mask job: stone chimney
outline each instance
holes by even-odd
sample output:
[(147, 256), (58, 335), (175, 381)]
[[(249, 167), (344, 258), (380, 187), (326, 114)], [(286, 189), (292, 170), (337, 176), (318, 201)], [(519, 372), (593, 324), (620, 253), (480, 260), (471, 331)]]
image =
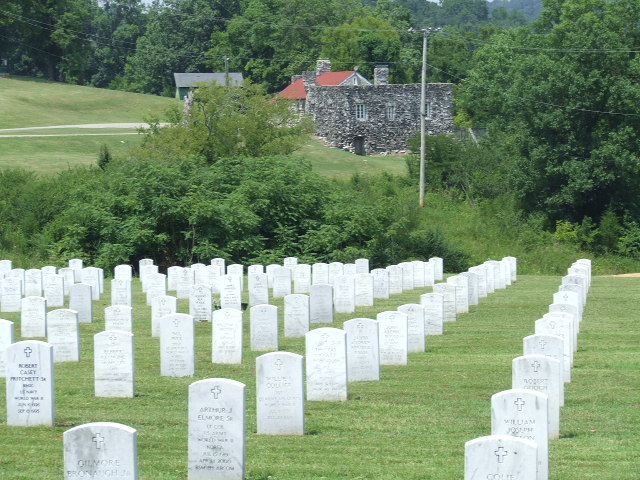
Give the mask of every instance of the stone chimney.
[(374, 85), (387, 85), (389, 77), (389, 69), (388, 65), (376, 65), (374, 69)]
[(314, 71), (307, 71), (303, 72), (302, 77), (305, 89), (308, 93), (308, 87), (313, 86), (317, 85), (316, 79), (317, 75), (318, 74)]
[(322, 59), (318, 59), (317, 62), (316, 71), (317, 75), (328, 72), (331, 72), (331, 62), (329, 59), (323, 58)]

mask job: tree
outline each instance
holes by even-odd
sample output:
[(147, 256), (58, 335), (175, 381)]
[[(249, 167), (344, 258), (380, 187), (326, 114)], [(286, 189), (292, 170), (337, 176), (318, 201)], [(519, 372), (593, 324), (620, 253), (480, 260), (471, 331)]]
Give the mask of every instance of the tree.
[(161, 157), (179, 158), (185, 155), (201, 156), (212, 164), (221, 158), (239, 156), (251, 156), (255, 157), (289, 153), (298, 147), (303, 137), (311, 132), (311, 124), (307, 118), (298, 118), (290, 106), (289, 101), (266, 95), (261, 87), (247, 81), (243, 87), (226, 87), (215, 84), (207, 86), (202, 85), (193, 94), (192, 105), (188, 113), (182, 114), (175, 112), (172, 126), (159, 129), (153, 128), (148, 130), (141, 156), (147, 156), (152, 152)]
[(173, 72), (197, 72), (206, 71), (205, 52), (211, 48), (211, 32), (219, 25), (224, 24), (225, 19), (237, 13), (239, 1), (209, 0), (168, 0), (161, 3), (154, 3), (149, 10), (146, 32), (137, 40), (136, 53), (128, 58), (124, 74), (117, 82), (119, 88), (142, 93), (151, 93), (159, 95), (172, 96), (174, 92)]
[(290, 83), (291, 76), (312, 68), (320, 55), (321, 38), (325, 30), (350, 21), (363, 11), (356, 0), (329, 0), (320, 2), (313, 0), (247, 0), (243, 5), (242, 12), (227, 22), (226, 27), (222, 26), (215, 28), (211, 38), (212, 48), (207, 52), (208, 64), (211, 69), (218, 70), (223, 68), (225, 56), (229, 58), (231, 71), (243, 71), (245, 77), (253, 82), (261, 85), (269, 92), (277, 92)]
[(620, 215), (626, 213), (635, 218), (640, 214), (640, 153), (640, 139), (636, 134), (640, 126), (637, 106), (640, 101), (640, 57), (628, 47), (639, 43), (640, 32), (630, 26), (640, 23), (640, 12), (634, 0), (611, 2), (604, 0), (551, 0), (545, 3), (545, 11), (533, 30), (507, 31), (493, 38), (492, 44), (482, 47), (474, 57), (474, 65), (465, 84), (463, 104), (476, 123), (507, 133), (519, 150), (517, 167), (514, 171), (514, 180), (522, 207), (529, 211), (544, 212), (552, 226), (558, 218), (579, 223), (586, 216), (597, 220), (609, 206)]

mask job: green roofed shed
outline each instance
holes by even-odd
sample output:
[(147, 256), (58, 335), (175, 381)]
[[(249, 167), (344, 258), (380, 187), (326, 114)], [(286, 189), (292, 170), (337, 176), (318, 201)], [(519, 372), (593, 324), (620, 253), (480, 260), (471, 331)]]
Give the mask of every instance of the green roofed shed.
[(183, 100), (182, 99), (192, 90), (202, 83), (216, 83), (223, 86), (240, 86), (243, 81), (242, 73), (234, 72), (227, 73), (173, 73), (176, 86), (176, 98)]

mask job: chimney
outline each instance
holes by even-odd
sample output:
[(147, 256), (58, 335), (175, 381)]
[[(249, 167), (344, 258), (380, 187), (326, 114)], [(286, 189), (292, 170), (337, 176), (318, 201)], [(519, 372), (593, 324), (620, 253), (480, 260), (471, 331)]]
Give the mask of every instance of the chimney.
[(313, 86), (317, 84), (316, 80), (317, 74), (316, 72), (312, 71), (306, 71), (302, 73), (303, 84), (304, 82), (305, 91), (309, 92), (308, 91), (309, 86)]
[(330, 72), (331, 72), (331, 62), (328, 58), (317, 59), (316, 74), (319, 75), (323, 73)]
[(389, 77), (389, 70), (388, 65), (376, 65), (374, 69), (374, 85), (387, 85)]
[(292, 75), (291, 78), (291, 83), (293, 83), (299, 79), (301, 79), (304, 77), (301, 75)]

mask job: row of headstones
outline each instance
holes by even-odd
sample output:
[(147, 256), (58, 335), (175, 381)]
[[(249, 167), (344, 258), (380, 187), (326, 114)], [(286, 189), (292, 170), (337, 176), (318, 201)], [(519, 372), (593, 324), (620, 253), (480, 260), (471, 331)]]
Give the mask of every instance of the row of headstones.
[[(26, 415), (28, 424), (37, 424), (36, 416), (42, 418), (47, 416), (47, 411), (52, 417), (53, 413), (52, 399), (53, 391), (51, 387), (51, 408), (47, 409), (46, 392), (47, 379), (51, 379), (48, 386), (52, 387), (53, 373), (37, 372), (40, 362), (35, 360), (44, 356), (39, 353), (33, 359), (29, 360), (34, 351), (40, 352), (39, 344), (43, 342), (36, 342), (32, 345), (24, 346), (21, 341), (12, 351), (17, 352), (22, 348), (22, 355), (26, 358), (12, 359), (12, 364), (17, 366), (18, 370), (10, 374), (11, 385), (19, 387), (11, 399), (15, 401), (16, 412), (21, 412)], [(346, 399), (346, 388), (343, 395), (341, 388), (335, 389), (335, 382), (330, 377), (328, 384), (326, 366), (330, 367), (334, 360), (327, 361), (326, 353), (331, 354), (340, 350), (339, 345), (346, 345), (339, 338), (344, 337), (346, 333), (341, 333), (338, 338), (330, 342), (330, 337), (335, 329), (319, 329), (313, 332), (309, 332), (309, 337), (315, 336), (316, 341), (310, 343), (315, 346), (307, 347), (307, 366), (308, 399), (327, 400), (336, 399), (336, 391), (338, 399)], [(395, 341), (400, 344), (407, 344), (406, 319), (402, 322), (397, 321), (403, 314), (395, 315), (395, 312), (386, 312), (391, 314), (390, 331), (396, 336)], [(362, 352), (362, 337), (364, 321), (375, 322), (369, 319), (354, 319), (352, 323), (358, 335), (355, 342)], [(283, 381), (285, 386), (289, 386), (292, 382), (288, 380), (282, 380), (282, 376), (275, 372), (270, 375), (266, 375), (266, 383), (273, 386), (274, 382)], [(406, 349), (401, 348), (390, 354), (391, 360), (389, 364), (394, 364), (398, 358), (406, 357)], [(280, 412), (275, 416), (264, 415), (259, 418), (274, 418), (278, 420), (274, 423), (282, 428), (281, 420), (284, 413)], [(111, 345), (108, 349), (109, 355), (121, 358), (121, 354)], [(281, 358), (274, 362), (275, 368), (279, 369), (283, 367), (285, 359)], [(401, 324), (405, 324), (404, 335), (398, 335), (405, 340), (398, 340), (396, 333), (402, 330)], [(105, 337), (110, 336), (110, 341), (114, 343), (114, 332), (103, 332)], [(297, 421), (298, 428), (303, 430), (304, 418), (302, 413), (302, 420)], [(45, 388), (38, 388), (38, 378), (45, 384)], [(456, 296), (454, 287), (452, 299), (455, 306)], [(341, 357), (346, 364), (346, 349)], [(370, 342), (372, 338), (368, 338), (369, 343), (379, 346), (378, 342)], [(329, 349), (318, 356), (317, 352), (322, 352), (324, 347)], [(283, 404), (281, 399), (274, 404), (277, 405)], [(290, 391), (285, 398), (292, 398)], [(311, 360), (316, 352), (316, 361)], [(302, 374), (298, 383), (302, 385)], [(298, 398), (302, 399), (302, 388)], [(7, 421), (12, 422), (10, 413)], [(285, 351), (278, 355), (287, 355)], [(320, 365), (315, 367), (308, 367), (315, 364)], [(188, 323), (193, 327), (193, 320)], [(379, 369), (379, 361), (375, 363)], [(302, 412), (303, 406), (297, 411)], [(300, 372), (301, 370), (301, 356), (300, 358)], [(349, 328), (346, 323), (344, 328)], [(346, 368), (344, 377), (346, 380)], [(357, 356), (352, 354), (353, 359)], [(357, 376), (352, 373), (353, 378)], [(380, 355), (384, 359), (385, 355)], [(258, 407), (260, 411), (260, 402)]]
[(94, 289), (92, 298), (96, 301), (104, 290), (104, 271), (97, 267), (83, 267), (83, 260), (77, 259), (69, 260), (68, 266), (58, 269), (54, 266), (46, 266), (36, 269), (13, 268), (12, 260), (2, 259), (0, 263), (0, 311), (9, 312), (18, 312), (21, 298), (27, 296), (43, 296), (48, 299), (50, 306), (62, 306), (65, 297), (70, 295), (70, 289), (73, 284), (81, 282), (91, 285)]
[[(405, 364), (408, 347), (408, 316), (401, 312), (382, 312), (376, 319), (358, 318), (345, 322), (342, 330), (331, 328), (319, 328), (305, 334), (305, 356), (287, 352), (275, 352), (264, 354), (256, 359), (257, 434), (304, 435), (304, 389), (303, 364), (306, 363), (307, 400), (347, 400), (347, 382), (356, 381), (379, 380), (380, 364)], [(217, 378), (198, 381), (189, 386), (188, 479), (193, 480), (216, 478), (244, 479), (245, 459), (245, 385), (234, 380)], [(131, 462), (136, 453), (136, 431), (125, 425), (102, 423), (92, 423), (73, 428), (65, 433), (65, 470), (80, 476), (87, 464), (86, 453), (88, 448), (92, 453), (91, 462), (98, 465), (127, 464), (126, 471), (135, 472), (137, 462)], [(127, 462), (118, 462), (119, 455), (125, 455)], [(167, 317), (162, 320), (163, 327), (172, 321)], [(193, 326), (193, 320), (187, 317), (185, 325)], [(456, 304), (455, 287), (452, 302)]]
[(558, 439), (560, 434), (560, 409), (564, 404), (564, 384), (570, 382), (574, 354), (577, 350), (577, 338), (591, 281), (591, 262), (587, 259), (580, 259), (568, 269), (568, 275), (564, 276), (558, 292), (554, 293), (549, 312), (535, 322), (535, 334), (523, 338), (523, 355), (512, 360), (512, 388), (495, 394), (491, 397), (491, 435), (474, 439), (465, 444), (465, 480), (484, 479), (549, 480), (549, 440)]
[[(54, 362), (79, 361), (79, 332), (77, 323), (91, 323), (93, 318), (92, 300), (96, 298), (94, 292), (100, 293), (97, 285), (78, 283), (70, 286), (69, 309), (58, 309), (47, 313), (48, 301), (46, 297), (30, 296), (20, 299), (20, 308), (10, 308), (21, 312), (21, 337), (47, 337), (47, 341), (54, 345)], [(334, 309), (333, 288), (329, 285), (313, 285), (311, 298), (301, 294), (285, 296), (285, 333), (290, 336), (302, 335), (307, 331), (310, 318), (316, 323), (333, 322)], [(112, 306), (105, 308), (105, 330), (118, 330), (133, 333), (132, 289), (132, 268), (128, 265), (120, 265), (115, 268), (112, 283)], [(213, 362), (218, 356), (221, 363), (237, 363), (241, 356), (241, 336), (227, 334), (239, 331), (234, 322), (227, 321), (216, 329), (220, 340), (214, 344)], [(194, 319), (212, 321), (212, 290), (206, 285), (192, 285), (189, 297), (189, 310)], [(177, 298), (163, 295), (154, 298), (152, 302), (152, 335), (159, 336), (161, 317), (177, 312)], [(272, 326), (273, 310), (263, 306), (255, 315), (257, 328), (255, 338), (271, 338), (270, 345), (255, 346), (259, 350), (277, 349), (277, 317), (276, 319), (275, 346), (273, 332), (266, 333), (259, 326)], [(82, 268), (81, 260), (71, 260), (69, 269), (82, 279), (85, 272), (92, 272), (91, 277), (103, 283), (103, 271), (92, 267)], [(0, 320), (0, 350), (14, 341), (13, 324), (5, 320)], [(129, 346), (132, 340), (129, 336), (111, 333), (108, 337), (113, 345), (121, 345), (124, 352), (131, 350)], [(10, 284), (25, 274), (23, 269), (12, 269), (10, 260), (2, 260), (3, 273), (10, 275)], [(235, 286), (243, 269), (243, 265), (230, 265), (228, 276)], [(46, 272), (49, 277), (55, 277), (55, 267), (45, 267), (39, 270), (31, 269), (26, 272)], [(361, 270), (368, 270), (368, 260), (359, 258), (353, 266)], [(157, 269), (149, 258), (140, 261), (139, 267), (142, 271), (151, 267)], [(436, 271), (442, 272), (442, 259), (433, 257), (430, 261)], [(290, 267), (281, 269), (289, 271), (291, 266), (298, 267), (296, 257), (290, 257), (284, 260)], [(214, 259), (211, 266), (224, 269), (224, 259)], [(4, 375), (4, 360), (0, 357), (0, 375)], [(230, 312), (225, 312), (218, 317), (229, 320)], [(96, 346), (104, 344), (100, 337), (95, 337)], [(241, 292), (234, 292), (233, 296), (240, 300)], [(177, 267), (183, 271), (194, 271), (189, 268)], [(241, 309), (239, 301), (232, 306)], [(411, 266), (427, 262), (411, 262)], [(257, 269), (253, 267), (254, 276), (258, 276)], [(126, 373), (125, 378), (132, 378), (132, 374)], [(96, 371), (103, 369), (96, 366)]]
[[(380, 361), (383, 365), (406, 364), (407, 353), (425, 351), (425, 335), (442, 334), (443, 322), (454, 320), (457, 311), (468, 311), (468, 305), (477, 303), (477, 291), (483, 292), (492, 291), (495, 282), (501, 288), (510, 281), (515, 270), (513, 261), (509, 259), (504, 282), (486, 281), (493, 276), (485, 273), (495, 271), (497, 276), (502, 269), (495, 269), (499, 262), (491, 267), (474, 267), (478, 273), (478, 279), (475, 273), (450, 277), (447, 284), (437, 284), (434, 288), (442, 287), (442, 293), (422, 294), (419, 304), (409, 304), (399, 307), (397, 312), (382, 312), (377, 316), (374, 339), (372, 333), (371, 319), (359, 319), (357, 330), (360, 336), (380, 347)], [(134, 395), (135, 385), (131, 307), (115, 305), (106, 308), (105, 331), (94, 336), (95, 395), (99, 396), (130, 397)], [(192, 376), (195, 371), (195, 346), (193, 317), (183, 314), (170, 314), (162, 317), (162, 330), (160, 350), (162, 376)], [(57, 309), (46, 314), (46, 301), (41, 301), (39, 319), (49, 318), (48, 342), (54, 346), (53, 362), (79, 361), (78, 314), (70, 309)], [(242, 363), (242, 312), (231, 309), (222, 309), (215, 312), (218, 321), (214, 322), (212, 348), (212, 363)], [(257, 351), (278, 350), (277, 306), (262, 305), (251, 308), (251, 348)], [(350, 347), (351, 359), (359, 358), (360, 365), (351, 369), (350, 377), (362, 380), (378, 379), (378, 361), (365, 367), (363, 363), (369, 357), (355, 344)], [(8, 339), (7, 344), (13, 343), (12, 322), (0, 321), (0, 338)], [(299, 329), (293, 333), (302, 336), (306, 331)], [(463, 301), (458, 303), (459, 297), (456, 292), (462, 293)], [(378, 324), (382, 325), (381, 333), (378, 337)], [(452, 317), (445, 313), (445, 305), (454, 308), (446, 308)], [(356, 331), (351, 323), (344, 326)], [(455, 305), (464, 305), (459, 310)], [(408, 327), (401, 327), (405, 321)]]

